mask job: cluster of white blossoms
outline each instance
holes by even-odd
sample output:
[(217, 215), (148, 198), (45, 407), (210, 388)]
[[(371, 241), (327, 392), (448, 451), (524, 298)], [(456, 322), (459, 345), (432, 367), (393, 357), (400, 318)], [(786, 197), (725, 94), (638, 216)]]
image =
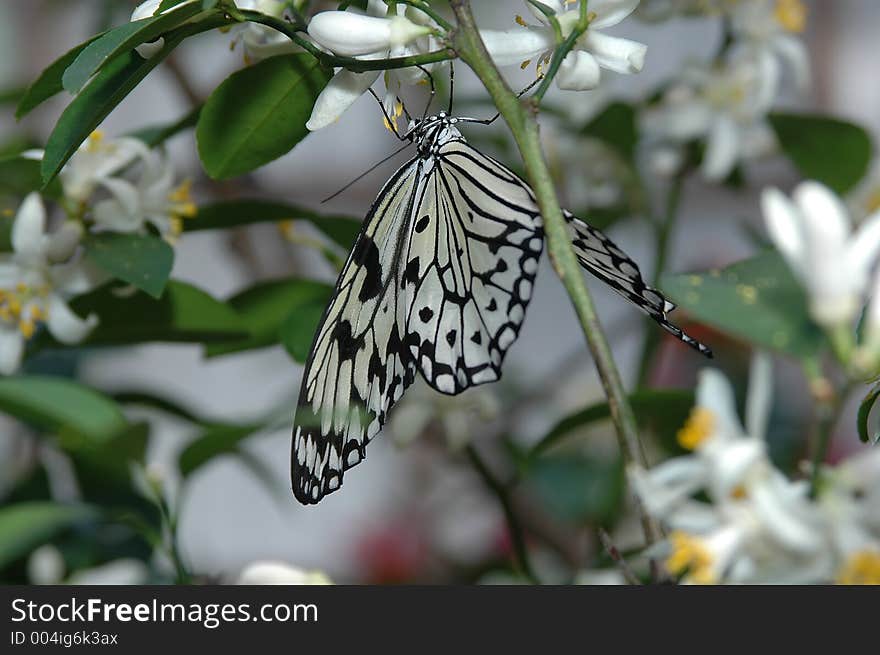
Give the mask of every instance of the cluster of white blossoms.
[[(60, 343), (71, 344), (80, 343), (98, 322), (94, 315), (81, 319), (68, 307), (67, 301), (94, 288), (107, 279), (83, 258), (80, 245), (85, 232), (145, 233), (148, 226), (172, 243), (182, 231), (182, 220), (195, 216), (197, 209), (190, 196), (188, 181), (176, 184), (173, 166), (164, 153), (148, 148), (141, 140), (125, 137), (109, 139), (96, 130), (74, 154), (59, 175), (63, 196), (59, 203), (68, 215), (53, 231), (49, 229), (49, 218), (42, 198), (35, 192), (26, 197), (14, 217), (10, 232), (12, 252), (0, 254), (0, 374), (10, 375), (20, 367), (27, 343), (43, 324)], [(34, 150), (23, 153), (24, 158), (41, 159), (44, 152)]]
[[(399, 5), (393, 10), (378, 0), (370, 0), (366, 16), (354, 10), (323, 12), (313, 16), (307, 32), (318, 45), (335, 54), (369, 60), (410, 56), (437, 51), (441, 46), (440, 29), (429, 16), (414, 7)], [(556, 80), (559, 88), (569, 90), (591, 90), (599, 85), (601, 68), (621, 73), (638, 73), (644, 65), (646, 45), (604, 34), (600, 30), (618, 24), (638, 6), (638, 0), (591, 0), (589, 4), (589, 26), (560, 65)], [(579, 16), (578, 2), (547, 0), (542, 3), (553, 16), (558, 32), (548, 17), (530, 3), (526, 3), (538, 24), (529, 24), (520, 16), (515, 17), (519, 28), (507, 30), (481, 29), (480, 34), (493, 61), (499, 66), (518, 65), (523, 68), (535, 61), (539, 75), (546, 72), (556, 46), (575, 29)], [(386, 90), (383, 102), (386, 115), (394, 122), (403, 113), (399, 97), (401, 86), (425, 82), (426, 74), (439, 64), (427, 64), (422, 66), (358, 73), (340, 69), (319, 97), (307, 126), (314, 131), (332, 123), (382, 76)]]
[(696, 392), (696, 406), (677, 440), (694, 454), (669, 459), (651, 469), (631, 468), (629, 477), (646, 510), (670, 530), (668, 540), (658, 547), (665, 552), (665, 569), (685, 583), (707, 584), (766, 583), (880, 583), (880, 451), (871, 450), (822, 470), (814, 497), (806, 480), (792, 481), (776, 468), (768, 457), (764, 435), (767, 427), (772, 383), (769, 361), (759, 356), (754, 361), (747, 400), (745, 428), (737, 415), (733, 390), (727, 379), (715, 369), (702, 370)]
[[(762, 209), (767, 230), (773, 242), (805, 289), (811, 315), (818, 324), (833, 334), (839, 330), (849, 333), (856, 318), (864, 313), (861, 347), (857, 354), (857, 366), (866, 372), (873, 372), (880, 368), (880, 227), (880, 209), (876, 209), (855, 228), (845, 203), (829, 189), (820, 183), (808, 181), (797, 186), (790, 199), (775, 187), (765, 190), (762, 197)], [(865, 310), (867, 298), (871, 299)]]
[(800, 0), (719, 0), (707, 3), (690, 3), (687, 8), (693, 13), (695, 8), (724, 19), (729, 26), (729, 44), (714, 62), (689, 63), (664, 93), (659, 103), (646, 111), (643, 117), (643, 126), (647, 139), (656, 143), (664, 161), (669, 159), (663, 149), (699, 140), (705, 147), (702, 166), (703, 177), (714, 182), (725, 179), (739, 163), (770, 154), (776, 146), (766, 119), (779, 94), (784, 70), (789, 69), (797, 87), (801, 91), (809, 85), (810, 73), (806, 48), (797, 35), (805, 29), (807, 11)]

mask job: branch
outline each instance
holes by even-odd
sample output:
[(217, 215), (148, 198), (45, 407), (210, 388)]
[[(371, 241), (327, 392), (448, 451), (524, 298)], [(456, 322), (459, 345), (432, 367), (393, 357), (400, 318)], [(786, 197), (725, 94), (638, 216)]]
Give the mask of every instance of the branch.
[[(452, 44), (459, 55), (473, 70), (483, 83), (511, 130), (525, 165), (525, 169), (543, 217), (551, 262), (570, 296), (597, 367), (609, 404), (624, 460), (644, 466), (645, 462), (632, 409), (629, 405), (617, 367), (595, 311), (594, 304), (571, 246), (569, 234), (540, 144), (537, 120), (537, 104), (530, 98), (521, 103), (502, 78), (491, 59), (479, 35), (468, 0), (451, 0), (451, 6), (457, 20), (457, 26), (451, 36)], [(661, 539), (660, 529), (644, 510), (638, 498), (634, 498), (648, 544)]]

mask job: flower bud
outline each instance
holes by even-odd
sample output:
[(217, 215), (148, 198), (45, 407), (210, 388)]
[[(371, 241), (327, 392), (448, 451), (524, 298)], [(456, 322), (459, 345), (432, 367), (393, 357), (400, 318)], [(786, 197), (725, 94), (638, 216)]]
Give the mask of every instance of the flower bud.
[(361, 15), (342, 11), (329, 11), (320, 13), (314, 16), (308, 26), (308, 33), (317, 43), (337, 54), (347, 56), (355, 56), (384, 51), (410, 42), (431, 32), (431, 28), (418, 25), (404, 17), (381, 18)]

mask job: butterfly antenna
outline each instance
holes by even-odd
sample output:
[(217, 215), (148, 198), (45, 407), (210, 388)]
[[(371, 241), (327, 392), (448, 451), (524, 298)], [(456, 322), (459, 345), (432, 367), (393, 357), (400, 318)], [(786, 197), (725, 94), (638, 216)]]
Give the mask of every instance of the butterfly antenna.
[(428, 102), (425, 107), (422, 118), (422, 122), (427, 118), (428, 112), (433, 101), (436, 91), (435, 86), (434, 79), (432, 75), (425, 67), (421, 65), (416, 65), (426, 76), (429, 82), (430, 86), (430, 98)]
[(449, 95), (448, 106), (448, 110), (447, 112), (451, 117), (453, 108), (454, 86), (454, 65), (453, 61), (450, 61)]
[[(396, 121), (389, 116), (385, 108), (384, 104), (372, 88), (368, 88), (368, 91), (377, 102), (389, 129), (399, 140), (403, 141), (406, 138), (398, 132), (396, 125)], [(403, 107), (402, 102), (400, 107)]]
[[(466, 122), (476, 123), (484, 125), (488, 125), (492, 123), (500, 117), (500, 112), (497, 112), (494, 116), (488, 119), (459, 118), (459, 120)], [(517, 94), (517, 98), (520, 98), (537, 85), (544, 77), (542, 73), (537, 78), (524, 88)]]
[(321, 205), (333, 199), (348, 189), (360, 180), (397, 155), (412, 144), (408, 142), (378, 162), (371, 166), (366, 170), (337, 191), (331, 195), (321, 200)]

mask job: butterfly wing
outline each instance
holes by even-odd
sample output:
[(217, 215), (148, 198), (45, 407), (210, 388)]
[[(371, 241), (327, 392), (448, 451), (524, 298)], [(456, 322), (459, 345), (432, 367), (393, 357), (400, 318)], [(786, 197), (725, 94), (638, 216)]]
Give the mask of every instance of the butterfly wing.
[(582, 266), (592, 274), (645, 312), (662, 327), (682, 341), (706, 356), (712, 357), (711, 349), (689, 336), (668, 320), (667, 313), (675, 309), (675, 305), (669, 301), (659, 292), (646, 284), (637, 265), (609, 238), (600, 231), (565, 210), (563, 213), (569, 228), (575, 253)]
[(401, 168), (385, 185), (373, 205), (338, 280), (334, 293), (320, 324), (305, 369), (294, 426), (291, 457), (291, 479), (294, 496), (304, 504), (312, 504), (341, 486), (344, 471), (364, 459), (366, 444), (381, 428), (390, 409), (414, 379), (415, 367), (408, 349), (403, 344), (399, 316), (405, 313), (401, 305), (403, 299), (398, 281), (400, 252), (406, 247), (413, 204), (424, 187), (421, 161), (413, 160)]
[(509, 170), (458, 139), (441, 145), (426, 192), (416, 210), (414, 230), (406, 256), (405, 292), (411, 309), (406, 322), (410, 352), (424, 378), (435, 390), (454, 395), (467, 388), (499, 379), (505, 354), (518, 335), (532, 291), (543, 244), (542, 220), (530, 190)]

